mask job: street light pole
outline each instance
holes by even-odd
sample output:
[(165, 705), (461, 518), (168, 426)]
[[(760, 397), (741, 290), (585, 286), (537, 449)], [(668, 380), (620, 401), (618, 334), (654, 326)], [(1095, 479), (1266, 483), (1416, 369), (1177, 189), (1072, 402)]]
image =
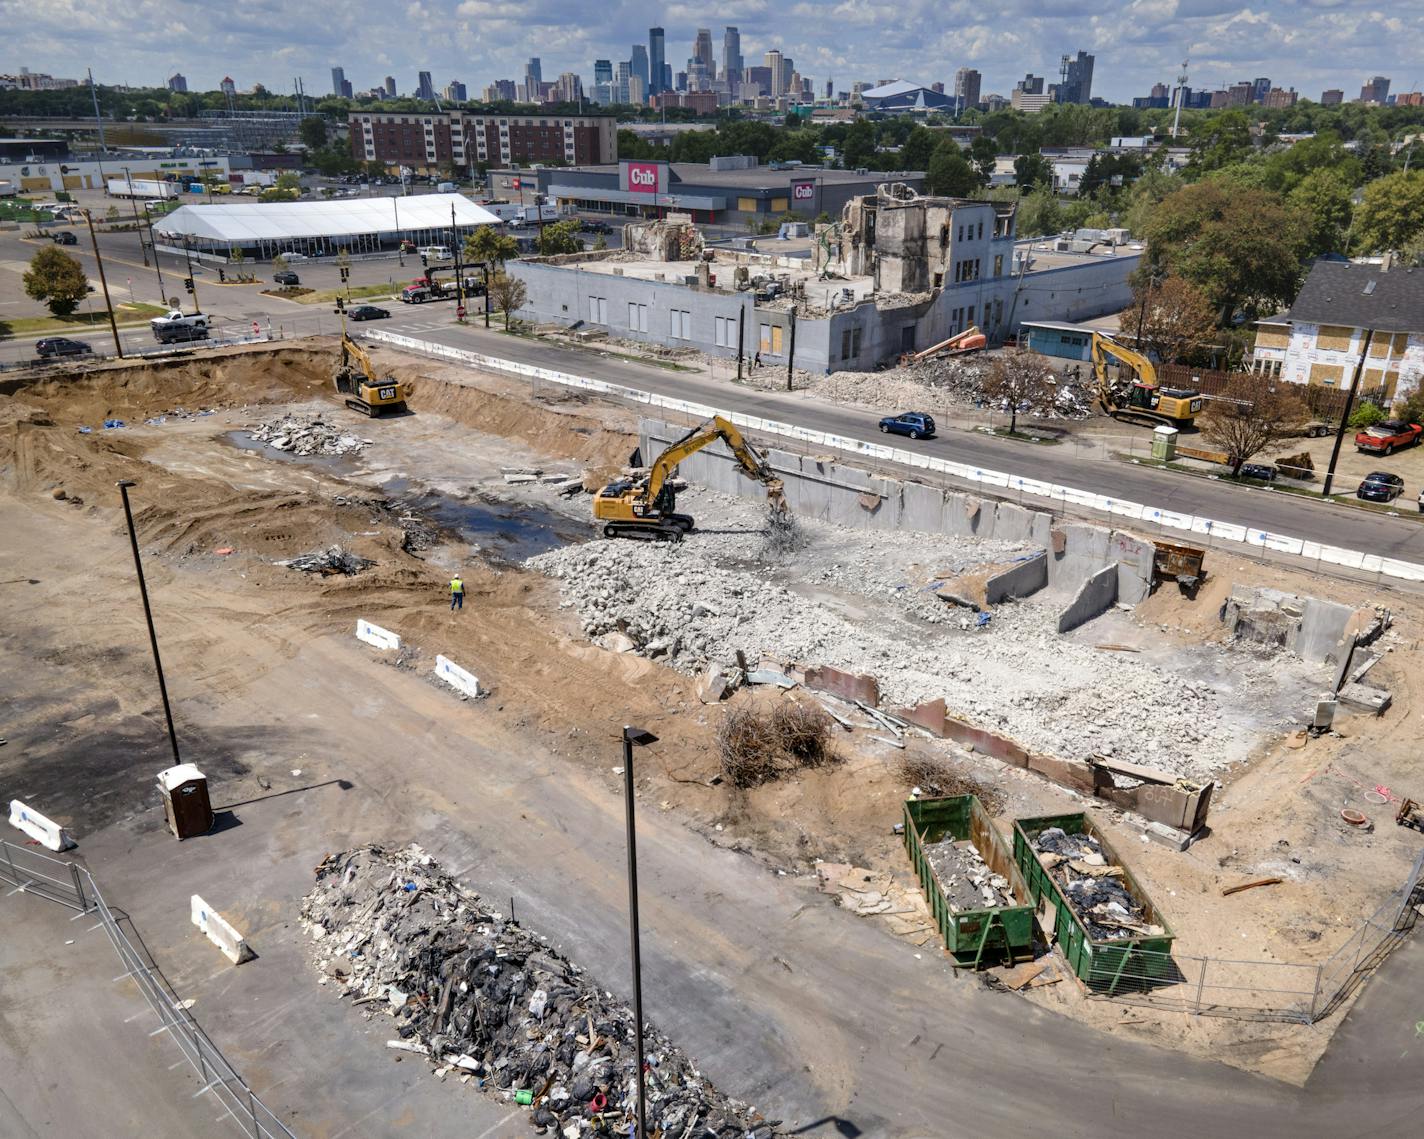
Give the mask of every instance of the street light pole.
[(630, 925), (630, 942), (632, 963), (637, 1075), (637, 1126), (633, 1139), (646, 1139), (645, 1084), (645, 1058), (642, 999), (635, 821), (633, 761), (633, 745), (644, 746), (656, 742), (658, 737), (640, 729), (625, 724), (622, 735), (623, 745)]
[(99, 274), (117, 357), (123, 359), (123, 353), (112, 304), (110, 298), (105, 274), (90, 211), (85, 208), (84, 213)]
[(143, 224), (138, 211), (137, 200), (133, 190), (133, 181), (129, 168), (123, 167), (126, 179), (135, 223), (140, 241), (141, 253), (143, 260), (144, 267), (149, 267), (148, 250), (144, 243)]
[(1342, 412), (1326, 474), (1322, 483), (1321, 498), (1329, 498), (1336, 468), (1344, 437), (1373, 337), (1373, 329), (1367, 329), (1359, 359), (1355, 367), (1345, 406)]
[(134, 522), (127, 488), (137, 485), (134, 481), (125, 479), (117, 483), (122, 499), (149, 636), (175, 766), (180, 765), (181, 761), (156, 635), (145, 579), (142, 567)]

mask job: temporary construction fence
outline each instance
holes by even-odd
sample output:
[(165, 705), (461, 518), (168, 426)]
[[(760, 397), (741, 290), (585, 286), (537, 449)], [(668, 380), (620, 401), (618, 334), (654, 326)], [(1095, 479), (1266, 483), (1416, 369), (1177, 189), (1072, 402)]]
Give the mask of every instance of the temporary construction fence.
[(125, 969), (115, 980), (133, 979), (160, 1021), (160, 1027), (148, 1035), (155, 1036), (166, 1032), (177, 1044), (203, 1083), (196, 1095), (211, 1092), (248, 1139), (295, 1139), (294, 1134), (261, 1102), (201, 1028), (166, 981), (126, 914), (108, 906), (89, 871), (75, 862), (42, 855), (35, 850), (0, 840), (0, 881), (10, 882), (18, 892), (34, 895), (85, 914), (97, 915)]
[(1256, 1020), (1313, 1023), (1333, 1013), (1408, 934), (1424, 908), (1424, 853), (1420, 853), (1401, 888), (1393, 893), (1327, 961), (1312, 965), (1272, 961), (1244, 961), (1170, 953), (1136, 952), (1124, 969), (1117, 960), (1105, 959), (1094, 961), (1084, 981), (1092, 995), (1174, 1011)]
[(1424, 583), (1424, 565), (1331, 546), (1320, 542), (1188, 514), (1071, 487), (1067, 487), (867, 441), (814, 430), (631, 387), (535, 366), (399, 334), (378, 330), (361, 331), (363, 339), (485, 369), (584, 390), (702, 420), (720, 414), (739, 427), (793, 439), (823, 450), (828, 448), (916, 470), (931, 471), (976, 485), (993, 498), (1034, 497), (1065, 513), (1101, 515), (1117, 524), (1157, 533), (1172, 531), (1191, 535), (1193, 544), (1234, 549), (1250, 556), (1281, 557), (1304, 561), (1338, 576), (1385, 585), (1395, 582)]

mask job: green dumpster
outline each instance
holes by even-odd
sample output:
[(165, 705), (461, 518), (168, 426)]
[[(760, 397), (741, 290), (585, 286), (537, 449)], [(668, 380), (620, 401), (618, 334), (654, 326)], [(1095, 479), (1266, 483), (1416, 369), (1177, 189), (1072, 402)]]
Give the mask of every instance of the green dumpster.
[[(1014, 861), (1007, 843), (992, 823), (977, 796), (965, 795), (904, 802), (904, 838), (908, 855), (915, 868), (944, 944), (957, 965), (976, 968), (998, 963), (1032, 959), (1034, 908), (1027, 884)], [(1023, 903), (1015, 906), (953, 911), (946, 900), (924, 847), (946, 839), (971, 842), (990, 871), (1009, 880), (1009, 892)]]
[[(1013, 831), (1013, 857), (1042, 916), (1045, 929), (1050, 929), (1074, 973), (1090, 988), (1109, 993), (1180, 981), (1180, 976), (1170, 957), (1174, 936), (1168, 923), (1103, 835), (1083, 813), (1016, 819)], [(1106, 861), (1123, 869), (1121, 881), (1128, 893), (1143, 906), (1145, 923), (1160, 927), (1163, 934), (1109, 940), (1093, 939), (1082, 919), (1032, 845), (1034, 838), (1053, 826), (1069, 834), (1085, 834), (1097, 840)]]

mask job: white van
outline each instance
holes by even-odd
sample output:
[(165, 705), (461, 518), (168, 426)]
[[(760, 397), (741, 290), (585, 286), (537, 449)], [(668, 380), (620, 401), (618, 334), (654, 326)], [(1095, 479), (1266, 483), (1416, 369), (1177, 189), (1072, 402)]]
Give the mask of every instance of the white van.
[(421, 247), (417, 250), (418, 254), (430, 261), (445, 261), (453, 259), (453, 255), (447, 247), (439, 245)]

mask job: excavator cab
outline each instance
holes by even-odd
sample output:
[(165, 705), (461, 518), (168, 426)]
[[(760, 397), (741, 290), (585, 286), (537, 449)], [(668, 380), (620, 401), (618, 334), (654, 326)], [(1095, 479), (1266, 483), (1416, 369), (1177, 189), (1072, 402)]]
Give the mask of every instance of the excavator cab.
[(377, 378), (368, 354), (363, 348), (343, 332), (341, 362), (333, 375), (334, 386), (339, 394), (346, 395), (345, 405), (372, 418), (387, 414), (397, 414), (406, 410), (406, 386), (393, 377)]

